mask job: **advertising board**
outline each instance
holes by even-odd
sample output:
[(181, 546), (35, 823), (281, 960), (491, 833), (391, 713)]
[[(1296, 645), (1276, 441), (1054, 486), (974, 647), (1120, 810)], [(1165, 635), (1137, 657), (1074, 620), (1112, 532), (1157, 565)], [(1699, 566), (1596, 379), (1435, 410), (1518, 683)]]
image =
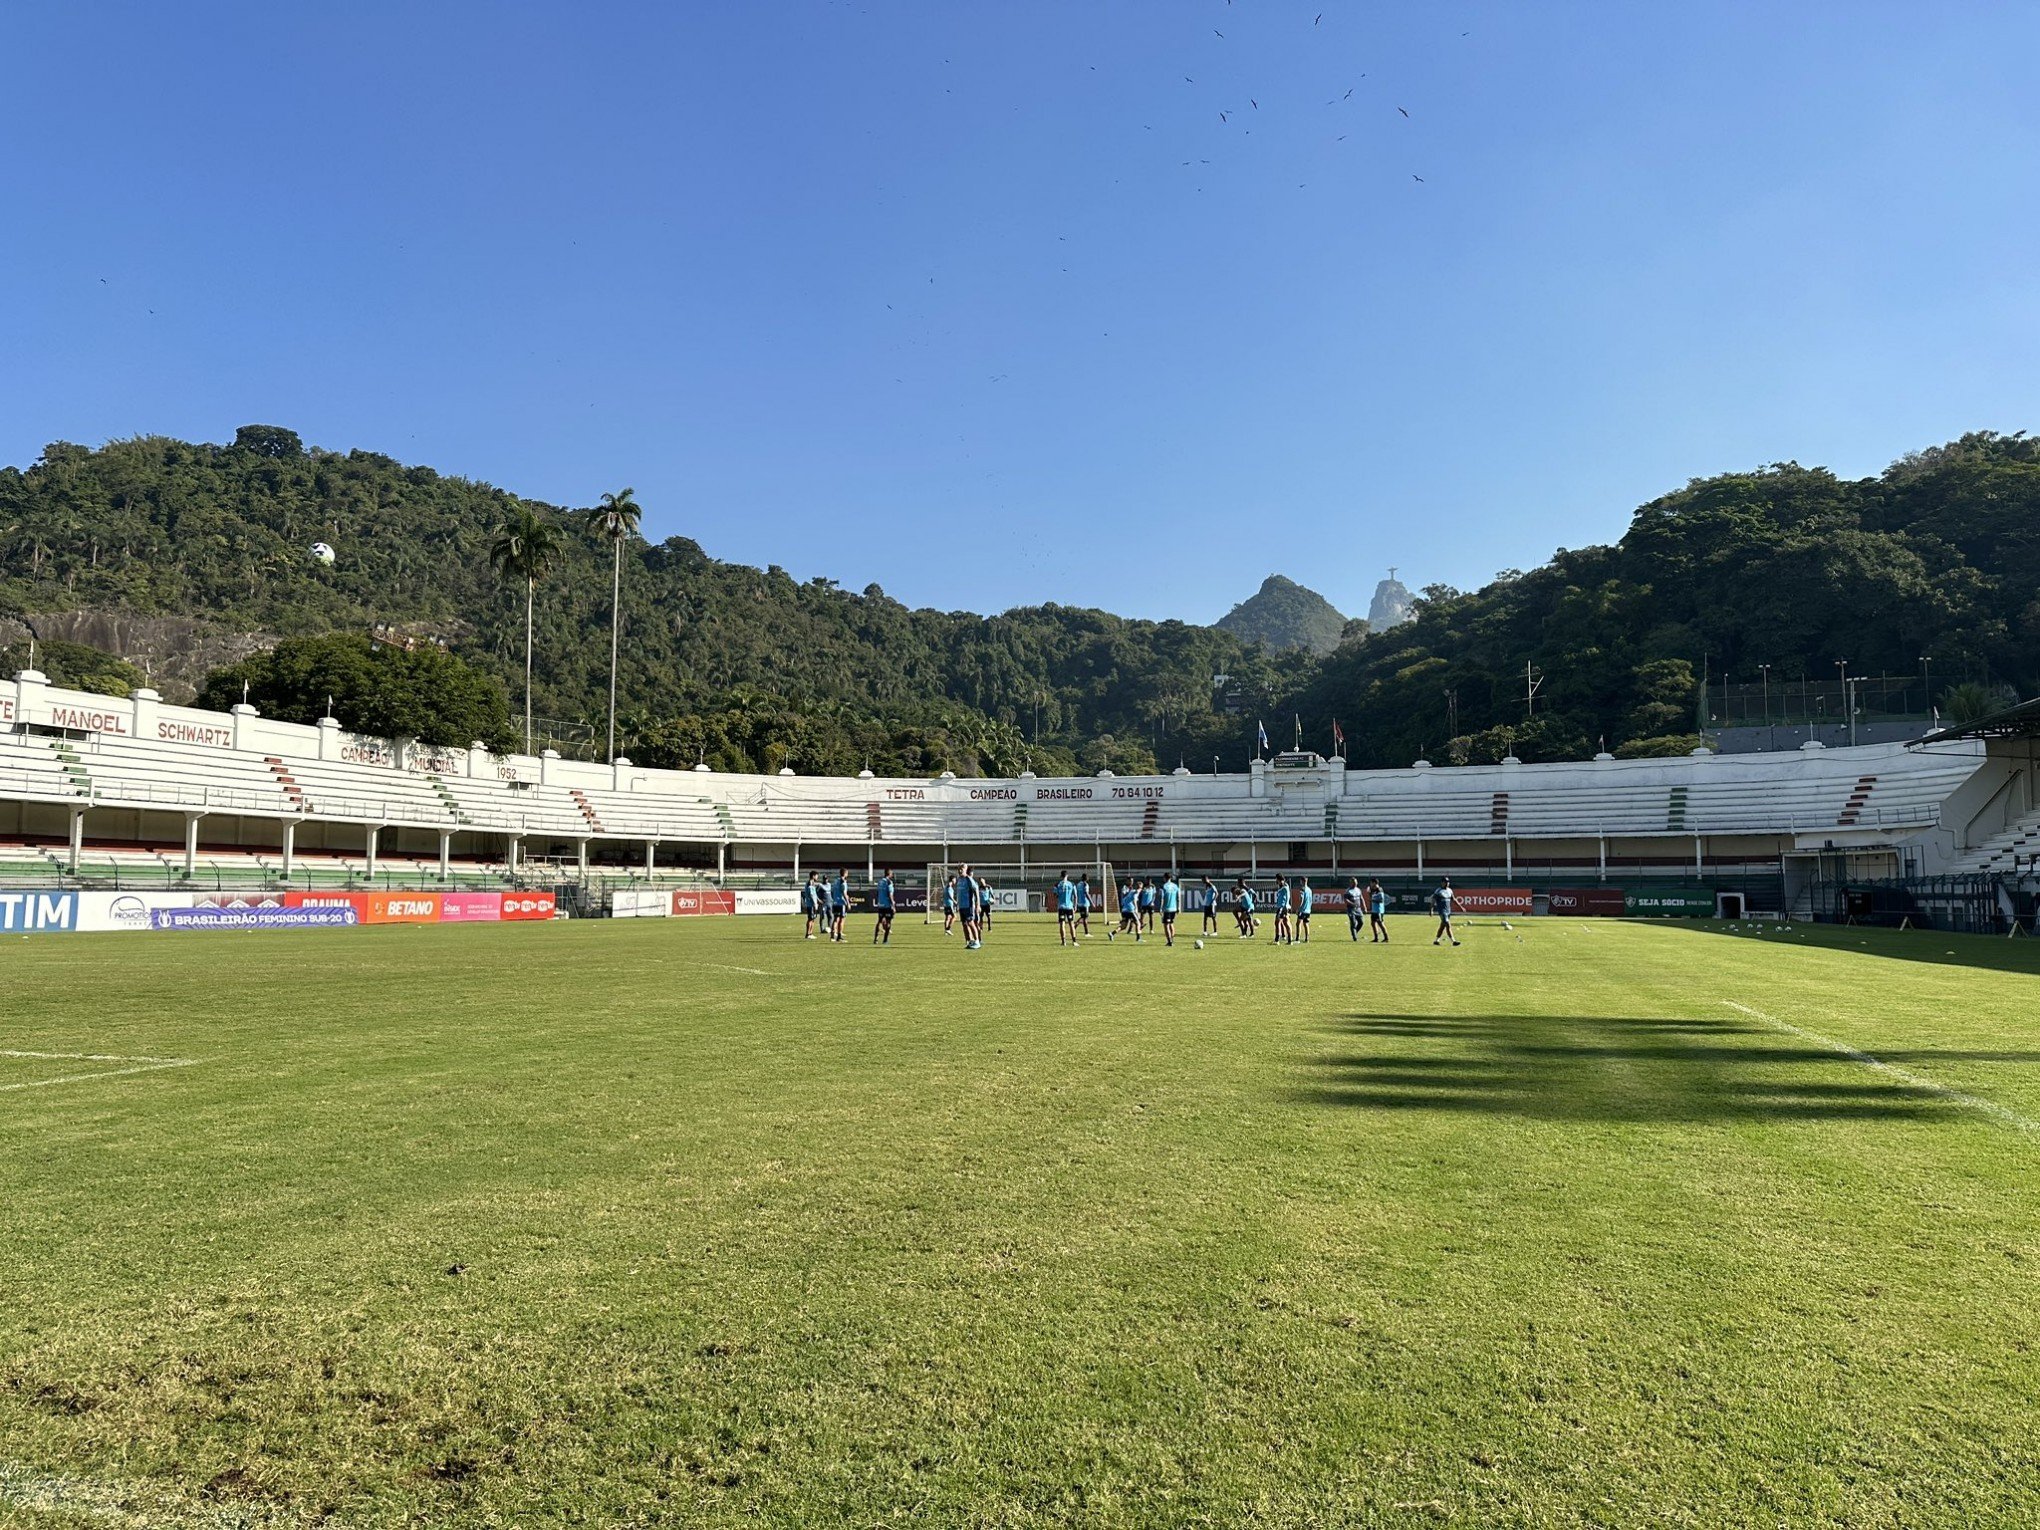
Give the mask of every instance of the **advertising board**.
[(79, 894), (71, 892), (0, 891), (0, 933), (41, 933), (70, 932), (79, 929)]
[(1587, 888), (1554, 889), (1549, 892), (1549, 910), (1552, 915), (1595, 917), (1622, 917), (1627, 911), (1627, 898), (1622, 888), (1599, 886)]
[(1513, 915), (1528, 916), (1532, 910), (1532, 893), (1526, 888), (1454, 888), (1454, 905), (1457, 913), (1473, 915)]
[(500, 918), (505, 921), (514, 922), (552, 920), (557, 914), (556, 897), (554, 893), (527, 890), (501, 893)]
[(224, 907), (215, 905), (178, 908), (152, 908), (147, 912), (150, 930), (266, 930), (299, 928), (352, 927), (360, 922), (358, 912), (352, 907), (316, 906), (266, 906)]
[(502, 918), (503, 894), (494, 892), (449, 892), (440, 895), (440, 923), (495, 922)]
[(736, 911), (735, 894), (725, 891), (687, 889), (673, 891), (670, 896), (670, 913), (675, 916), (729, 915)]
[(740, 890), (734, 893), (734, 912), (738, 915), (769, 914), (798, 914), (800, 910), (800, 893), (796, 890)]
[(1626, 913), (1633, 915), (1668, 917), (1710, 918), (1715, 914), (1716, 902), (1713, 890), (1705, 888), (1675, 888), (1668, 889), (1630, 890), (1626, 895)]

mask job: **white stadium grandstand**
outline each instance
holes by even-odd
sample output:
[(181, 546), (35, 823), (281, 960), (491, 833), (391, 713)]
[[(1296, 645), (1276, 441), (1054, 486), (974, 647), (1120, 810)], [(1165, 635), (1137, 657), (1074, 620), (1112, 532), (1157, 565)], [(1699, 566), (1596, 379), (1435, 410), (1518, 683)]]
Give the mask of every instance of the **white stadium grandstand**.
[(622, 880), (767, 886), (821, 865), (919, 874), (930, 862), (985, 861), (1052, 871), (1060, 861), (1249, 876), (1273, 871), (1418, 877), (1448, 873), (1529, 885), (1675, 876), (1749, 889), (1752, 908), (1788, 905), (1795, 885), (1824, 863), (1866, 877), (2014, 870), (2040, 846), (2032, 741), (1939, 735), (1923, 743), (1643, 760), (1359, 770), (1312, 755), (1283, 755), (1238, 774), (1012, 780), (815, 778), (676, 771), (431, 747), (264, 719), (246, 705), (223, 714), (166, 705), (149, 689), (118, 699), (55, 689), (31, 670), (0, 686), (0, 884), (121, 887), (352, 886), (478, 887)]

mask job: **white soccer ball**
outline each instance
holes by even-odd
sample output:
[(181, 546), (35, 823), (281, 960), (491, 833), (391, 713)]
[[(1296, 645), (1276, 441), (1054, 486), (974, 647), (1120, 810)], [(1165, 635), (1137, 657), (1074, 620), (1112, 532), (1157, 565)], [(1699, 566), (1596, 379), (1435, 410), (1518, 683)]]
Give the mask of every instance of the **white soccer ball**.
[(1194, 940), (1194, 948), (1198, 950), (1204, 949), (1204, 942), (1201, 938)]
[(337, 556), (334, 548), (328, 543), (322, 541), (313, 543), (309, 550), (313, 560), (325, 566), (332, 566), (336, 561)]

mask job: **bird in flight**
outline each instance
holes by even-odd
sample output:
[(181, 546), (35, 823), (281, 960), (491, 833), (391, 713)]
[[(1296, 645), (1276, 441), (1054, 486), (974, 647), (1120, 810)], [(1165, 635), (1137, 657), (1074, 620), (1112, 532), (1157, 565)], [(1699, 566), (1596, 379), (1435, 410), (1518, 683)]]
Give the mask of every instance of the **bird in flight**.
[(1216, 29), (1214, 29), (1214, 35), (1222, 39), (1224, 38), (1224, 34)]
[(1313, 25), (1315, 26), (1321, 23), (1322, 19), (1322, 13), (1320, 13), (1314, 18)]
[(1406, 118), (1411, 117), (1407, 110), (1399, 106), (1396, 109)]
[(1227, 112), (1221, 111), (1219, 114), (1221, 123), (1229, 121)]
[(1412, 179), (1420, 183), (1424, 183), (1424, 178), (1413, 173)]
[(1258, 101), (1250, 98), (1250, 104), (1254, 109), (1258, 110)]
[(1341, 98), (1342, 100), (1349, 99), (1354, 92), (1350, 87)]

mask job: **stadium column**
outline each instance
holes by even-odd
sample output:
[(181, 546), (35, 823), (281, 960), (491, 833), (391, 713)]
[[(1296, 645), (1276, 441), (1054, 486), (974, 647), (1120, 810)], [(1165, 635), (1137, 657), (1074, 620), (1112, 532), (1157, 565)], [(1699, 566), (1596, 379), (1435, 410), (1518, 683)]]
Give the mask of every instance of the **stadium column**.
[(367, 876), (372, 878), (376, 875), (377, 869), (379, 838), (379, 828), (371, 825), (366, 831), (365, 851), (366, 871)]
[(1416, 841), (1416, 875), (1420, 882), (1424, 877), (1424, 842), (1420, 836)]
[(717, 882), (720, 886), (726, 879), (726, 861), (728, 846), (728, 841), (725, 839), (718, 842)]
[(1704, 873), (1703, 837), (1697, 833), (1694, 837), (1694, 862), (1696, 875)]
[(184, 876), (188, 880), (194, 877), (199, 834), (199, 824), (204, 814), (188, 810), (185, 814)]
[(451, 831), (443, 830), (439, 834), (439, 880), (446, 881), (450, 874), (450, 851), (452, 836)]
[(294, 849), (296, 822), (293, 820), (284, 822), (283, 829), (282, 852), (282, 874), (286, 880), (292, 875), (294, 864)]
[(588, 871), (588, 847), (589, 841), (585, 836), (575, 841), (576, 846), (578, 873), (584, 880)]
[(1607, 841), (1605, 833), (1597, 835), (1599, 862), (1599, 880), (1605, 882), (1607, 878)]
[(875, 842), (868, 835), (867, 840), (867, 883), (875, 883)]
[(85, 809), (81, 806), (71, 808), (69, 826), (69, 857), (68, 870), (74, 875), (78, 872), (82, 853), (83, 831)]
[(644, 858), (645, 874), (648, 880), (654, 876), (657, 840), (647, 839), (645, 843), (645, 854)]
[(1505, 880), (1513, 882), (1513, 837), (1505, 834)]

